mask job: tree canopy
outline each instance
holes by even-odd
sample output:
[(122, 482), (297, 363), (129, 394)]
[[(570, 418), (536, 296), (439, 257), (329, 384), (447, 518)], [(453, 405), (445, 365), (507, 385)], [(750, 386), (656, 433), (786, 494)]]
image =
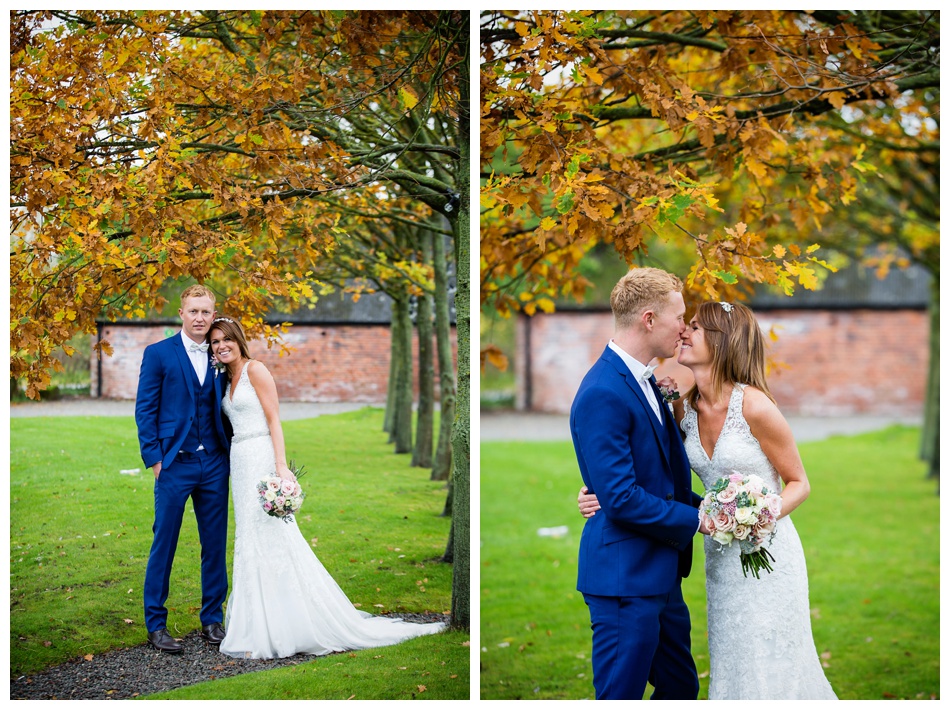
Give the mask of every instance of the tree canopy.
[[(553, 309), (555, 299), (583, 294), (586, 282), (577, 276), (577, 263), (594, 244), (609, 243), (630, 262), (643, 256), (656, 238), (681, 243), (695, 254), (686, 280), (691, 298), (737, 298), (757, 283), (772, 284), (790, 294), (795, 287), (815, 288), (828, 263), (817, 256), (818, 244), (837, 246), (898, 238), (917, 257), (933, 256), (939, 239), (934, 224), (939, 146), (939, 14), (935, 11), (692, 11), (486, 11), (481, 18), (482, 159), (481, 280), (483, 302), (503, 313)], [(891, 217), (869, 241), (866, 228), (878, 210)], [(853, 215), (852, 229), (842, 229), (841, 211)]]
[[(158, 289), (165, 280), (186, 277), (213, 284), (226, 296), (222, 307), (240, 316), (252, 334), (279, 340), (281, 329), (264, 323), (264, 315), (283, 300), (294, 306), (333, 286), (315, 279), (339, 244), (369, 221), (413, 223), (439, 212), (456, 221), (459, 202), (454, 180), (457, 163), (458, 75), (465, 66), (460, 38), (467, 29), (457, 12), (241, 11), (14, 11), (11, 15), (11, 375), (26, 379), (28, 395), (37, 397), (56, 362), (51, 353), (78, 332), (95, 332), (95, 318), (140, 317), (163, 301)], [(398, 261), (367, 250), (361, 266), (379, 278), (432, 279), (410, 254)]]

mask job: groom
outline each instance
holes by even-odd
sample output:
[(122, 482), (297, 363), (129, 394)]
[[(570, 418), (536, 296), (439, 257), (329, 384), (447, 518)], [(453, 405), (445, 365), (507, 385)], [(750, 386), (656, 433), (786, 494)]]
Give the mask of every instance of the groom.
[(614, 337), (582, 381), (571, 408), (570, 428), (584, 485), (598, 497), (602, 512), (588, 519), (580, 541), (577, 589), (583, 593), (591, 616), (593, 680), (597, 699), (641, 699), (648, 681), (655, 687), (652, 699), (697, 699), (699, 682), (690, 650), (690, 619), (681, 591), (681, 579), (689, 574), (692, 555), (692, 540), (699, 527), (698, 506), (701, 498), (692, 492), (688, 460), (674, 420), (657, 387), (648, 364), (655, 358), (672, 357), (686, 326), (681, 280), (661, 269), (634, 268), (619, 281), (610, 295), (615, 324)]
[(192, 285), (182, 293), (179, 312), (183, 328), (178, 334), (145, 348), (136, 397), (135, 414), (142, 458), (154, 474), (154, 536), (145, 575), (144, 610), (149, 642), (160, 652), (181, 653), (183, 648), (166, 629), (170, 575), (187, 498), (192, 499), (201, 546), (202, 605), (200, 615), (202, 638), (217, 646), (224, 637), (222, 608), (227, 592), (226, 545), (228, 522), (229, 441), (221, 414), (221, 383), (213, 374), (205, 338), (216, 314), (214, 293), (202, 285)]

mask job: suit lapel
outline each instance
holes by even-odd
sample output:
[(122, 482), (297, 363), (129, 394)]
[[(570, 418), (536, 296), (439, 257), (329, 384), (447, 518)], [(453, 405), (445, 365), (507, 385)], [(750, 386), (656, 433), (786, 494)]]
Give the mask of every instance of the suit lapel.
[[(618, 355), (608, 347), (605, 351), (605, 356), (612, 365), (623, 377), (625, 382), (642, 408), (653, 430), (658, 445), (668, 469), (672, 471), (669, 455), (669, 446), (665, 443), (665, 439), (668, 435), (669, 423), (668, 419), (666, 428), (661, 424), (646, 397), (636, 378)], [(663, 409), (662, 399), (657, 395)]]
[(197, 384), (194, 368), (186, 351), (183, 343), (179, 334), (173, 342), (175, 350), (182, 372), (187, 389), (193, 402), (196, 401), (197, 394), (195, 385)]

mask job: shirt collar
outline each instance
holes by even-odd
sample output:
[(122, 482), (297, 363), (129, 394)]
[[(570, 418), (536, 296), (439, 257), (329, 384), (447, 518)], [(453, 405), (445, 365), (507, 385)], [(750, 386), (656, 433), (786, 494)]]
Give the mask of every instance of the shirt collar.
[(190, 344), (194, 343), (197, 345), (201, 345), (202, 343), (194, 341), (186, 335), (183, 329), (180, 332), (181, 338), (187, 352)]
[(646, 365), (644, 365), (627, 353), (612, 339), (608, 343), (609, 348), (618, 354), (632, 374), (639, 380), (646, 369)]

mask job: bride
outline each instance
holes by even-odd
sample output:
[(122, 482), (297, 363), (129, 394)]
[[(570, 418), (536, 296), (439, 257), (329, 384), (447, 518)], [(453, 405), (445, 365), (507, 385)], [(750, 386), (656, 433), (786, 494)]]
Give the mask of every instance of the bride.
[[(738, 545), (723, 548), (709, 536), (704, 536), (710, 666), (709, 699), (837, 699), (820, 665), (811, 630), (807, 573), (802, 545), (789, 514), (807, 498), (810, 488), (791, 430), (775, 404), (766, 382), (763, 337), (752, 312), (742, 304), (702, 303), (683, 336), (678, 361), (692, 370), (696, 382), (683, 399), (675, 401), (674, 414), (685, 434), (685, 446), (691, 466), (707, 489), (719, 478), (734, 473), (758, 475), (772, 491), (781, 491), (782, 509), (770, 551), (775, 559), (772, 573), (761, 573), (760, 578), (742, 576)], [(599, 508), (594, 497), (583, 488), (578, 505), (587, 518)], [(675, 390), (675, 383), (668, 378), (658, 385)]]
[(258, 502), (257, 481), (270, 474), (294, 481), (294, 475), (287, 465), (275, 382), (263, 363), (251, 359), (241, 325), (228, 318), (215, 318), (207, 339), (219, 366), (224, 365), (229, 379), (221, 407), (233, 426), (230, 460), (235, 532), (232, 590), (227, 602), (224, 637), (219, 651), (235, 658), (282, 658), (299, 653), (319, 655), (395, 644), (410, 638), (440, 632), (445, 624), (415, 624), (358, 611), (319, 561), (298, 529), (297, 524), (266, 515)]

